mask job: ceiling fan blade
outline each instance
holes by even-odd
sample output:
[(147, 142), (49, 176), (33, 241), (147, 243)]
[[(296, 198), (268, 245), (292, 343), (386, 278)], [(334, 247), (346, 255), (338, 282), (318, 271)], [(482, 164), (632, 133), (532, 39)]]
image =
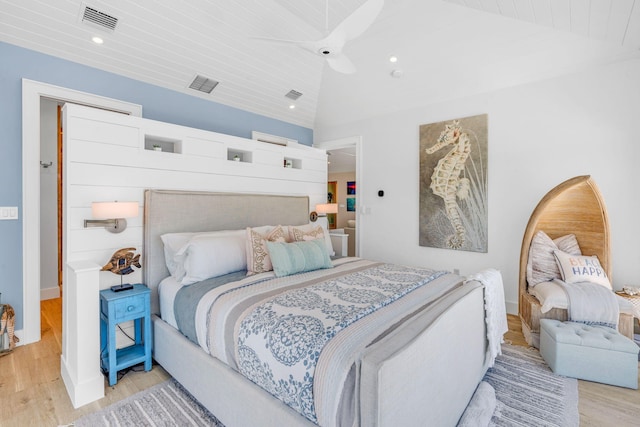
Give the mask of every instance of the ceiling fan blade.
[(253, 39), (261, 41), (269, 42), (281, 44), (300, 44), (307, 43), (309, 42), (295, 40), (281, 39), (265, 37), (254, 36), (250, 38)]
[(325, 40), (337, 44), (343, 44), (347, 41), (357, 38), (367, 30), (371, 26), (378, 16), (384, 5), (384, 0), (368, 0), (340, 23)]
[(354, 64), (343, 54), (339, 54), (334, 56), (327, 56), (326, 59), (330, 67), (336, 71), (346, 74), (352, 74), (356, 72), (356, 68)]
[(290, 45), (294, 45), (309, 51), (313, 53), (317, 53), (319, 48), (318, 42), (312, 41), (303, 41), (283, 39), (272, 38), (264, 37), (250, 37), (253, 39), (266, 42), (278, 44)]

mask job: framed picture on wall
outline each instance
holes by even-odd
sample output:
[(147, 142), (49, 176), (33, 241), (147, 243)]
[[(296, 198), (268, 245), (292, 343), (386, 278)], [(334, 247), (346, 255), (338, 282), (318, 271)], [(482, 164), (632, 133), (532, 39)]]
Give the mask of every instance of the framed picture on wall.
[(356, 193), (356, 182), (354, 181), (347, 181), (347, 195), (355, 195)]
[(356, 210), (356, 198), (348, 198), (346, 199), (347, 205), (347, 211), (350, 212), (355, 212)]
[(488, 118), (487, 113), (473, 116), (433, 123), (420, 125), (420, 143), (419, 242), (419, 246), (486, 253), (488, 246), (488, 186)]

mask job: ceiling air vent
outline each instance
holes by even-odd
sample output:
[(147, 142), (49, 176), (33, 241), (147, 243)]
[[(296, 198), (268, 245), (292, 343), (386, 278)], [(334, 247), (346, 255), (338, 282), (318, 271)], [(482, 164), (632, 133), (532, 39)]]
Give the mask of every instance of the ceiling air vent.
[(197, 75), (189, 86), (189, 88), (210, 94), (214, 88), (218, 85), (219, 82), (200, 75)]
[(290, 90), (285, 96), (286, 97), (293, 100), (296, 100), (302, 96), (302, 93), (299, 92), (294, 90)]
[(98, 28), (112, 32), (115, 31), (118, 22), (118, 18), (115, 17), (91, 7), (84, 4), (83, 3), (81, 11), (82, 11), (81, 20), (83, 23), (98, 27)]

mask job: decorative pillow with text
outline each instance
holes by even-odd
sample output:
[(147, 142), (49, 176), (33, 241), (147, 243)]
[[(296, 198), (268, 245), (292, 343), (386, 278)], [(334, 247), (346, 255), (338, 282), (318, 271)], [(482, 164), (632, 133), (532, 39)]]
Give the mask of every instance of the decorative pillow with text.
[(586, 282), (597, 283), (611, 289), (613, 289), (604, 269), (601, 265), (597, 256), (581, 256), (569, 254), (555, 249), (554, 253), (559, 269), (562, 275), (562, 280), (569, 284), (573, 283)]

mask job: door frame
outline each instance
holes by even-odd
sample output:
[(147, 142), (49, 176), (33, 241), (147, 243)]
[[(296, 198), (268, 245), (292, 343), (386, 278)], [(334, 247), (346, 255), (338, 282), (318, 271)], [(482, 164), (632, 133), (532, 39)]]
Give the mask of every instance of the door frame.
[(363, 140), (362, 136), (352, 136), (339, 139), (319, 142), (314, 142), (313, 147), (321, 149), (330, 150), (355, 147), (356, 155), (356, 179), (358, 196), (358, 208), (356, 212), (356, 222), (358, 229), (356, 234), (355, 251), (355, 256), (361, 257), (360, 244), (360, 238), (363, 229), (362, 226), (367, 224), (362, 224), (361, 219), (361, 213), (366, 213), (366, 192), (364, 191), (366, 187), (362, 179), (362, 168)]
[(23, 255), (22, 259), (23, 287), (23, 325), (21, 345), (39, 341), (41, 337), (40, 316), (40, 155), (40, 98), (48, 98), (63, 102), (70, 102), (98, 108), (106, 109), (140, 117), (142, 116), (142, 106), (140, 105), (79, 91), (22, 78), (22, 231)]

